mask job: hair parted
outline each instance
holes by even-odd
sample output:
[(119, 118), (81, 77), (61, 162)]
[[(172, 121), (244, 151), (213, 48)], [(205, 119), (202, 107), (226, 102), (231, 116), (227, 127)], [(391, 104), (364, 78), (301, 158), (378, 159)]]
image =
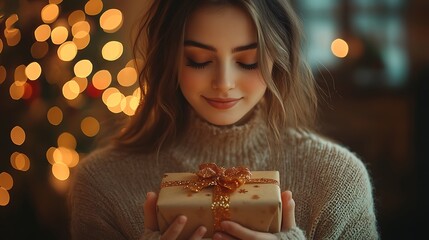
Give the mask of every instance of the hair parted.
[[(141, 101), (135, 113), (115, 140), (115, 146), (143, 152), (154, 152), (180, 138), (183, 133), (187, 128), (190, 107), (183, 96), (178, 85), (178, 71), (183, 47), (185, 27), (188, 16), (202, 4), (222, 5), (233, 4), (247, 11), (253, 20), (258, 33), (258, 64), (267, 87), (265, 96), (267, 119), (270, 128), (274, 135), (276, 140), (280, 140), (280, 129), (287, 127), (306, 129), (313, 129), (317, 106), (316, 85), (311, 71), (302, 57), (301, 50), (302, 35), (300, 23), (288, 0), (162, 0), (155, 0), (143, 17), (133, 44), (134, 57), (143, 60), (143, 65), (139, 72), (139, 81), (141, 92)], [(269, 58), (273, 63), (273, 68), (271, 73), (267, 62)]]

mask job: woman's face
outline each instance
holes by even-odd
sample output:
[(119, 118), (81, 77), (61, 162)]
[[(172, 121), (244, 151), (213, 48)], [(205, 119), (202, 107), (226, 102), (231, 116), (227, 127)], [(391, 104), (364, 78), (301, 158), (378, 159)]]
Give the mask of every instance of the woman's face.
[(266, 90), (266, 85), (262, 77), (257, 60), (257, 33), (253, 21), (243, 9), (230, 5), (222, 6), (203, 6), (194, 11), (189, 18), (186, 26), (183, 56), (179, 71), (179, 82), (182, 93), (189, 103), (200, 117), (215, 125), (225, 125), (238, 124), (245, 120), (255, 105), (261, 100)]

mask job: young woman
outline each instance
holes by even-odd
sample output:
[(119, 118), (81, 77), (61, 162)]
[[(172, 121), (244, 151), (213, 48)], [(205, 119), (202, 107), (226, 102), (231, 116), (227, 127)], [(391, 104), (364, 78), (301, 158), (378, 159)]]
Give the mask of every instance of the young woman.
[[(359, 159), (345, 148), (320, 137), (311, 131), (316, 109), (315, 85), (311, 74), (300, 55), (300, 27), (288, 0), (156, 0), (148, 11), (135, 43), (135, 51), (145, 60), (140, 76), (142, 95), (141, 104), (112, 146), (93, 152), (79, 165), (71, 191), (71, 231), (74, 239), (175, 239), (186, 224), (187, 216), (179, 216), (163, 234), (159, 232), (156, 216), (157, 193), (164, 172), (194, 172), (200, 163), (213, 162), (223, 167), (246, 166), (253, 170), (279, 170), (282, 193), (282, 230), (279, 234), (258, 232), (231, 221), (222, 222), (223, 231), (214, 234), (213, 239), (378, 239), (371, 184), (366, 168)], [(189, 239), (202, 239), (207, 231), (206, 226), (200, 226)]]

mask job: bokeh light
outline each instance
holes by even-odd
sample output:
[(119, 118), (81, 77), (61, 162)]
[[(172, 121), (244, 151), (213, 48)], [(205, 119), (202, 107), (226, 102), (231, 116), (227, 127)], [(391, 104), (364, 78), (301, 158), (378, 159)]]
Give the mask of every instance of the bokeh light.
[(59, 180), (63, 181), (68, 179), (69, 178), (70, 172), (69, 168), (66, 164), (59, 162), (58, 162), (52, 165), (52, 174)]
[(3, 42), (0, 38), (0, 53), (2, 53), (3, 47)]
[(81, 94), (86, 89), (88, 85), (88, 81), (87, 78), (83, 78), (75, 77), (73, 79), (79, 86), (79, 90)]
[(0, 206), (5, 206), (9, 204), (10, 200), (10, 196), (7, 190), (2, 187), (0, 187)]
[(112, 79), (112, 77), (109, 71), (105, 70), (101, 70), (97, 72), (96, 72), (93, 77), (92, 79), (92, 83), (95, 88), (99, 90), (103, 90), (110, 86)]
[(53, 155), (48, 157), (52, 158), (52, 163), (50, 164), (54, 165), (56, 163), (63, 163), (70, 168), (75, 167), (79, 162), (79, 154), (73, 149), (68, 148), (64, 147), (60, 147), (56, 148), (52, 148), (53, 152), (48, 154), (52, 154)]
[(48, 24), (51, 23), (52, 23), (58, 18), (59, 14), (59, 9), (58, 5), (54, 4), (47, 4), (41, 11), (41, 18), (43, 22)]
[(57, 143), (59, 147), (63, 147), (71, 149), (75, 149), (77, 145), (77, 143), (76, 139), (72, 134), (68, 132), (63, 132), (58, 138)]
[(15, 28), (6, 28), (4, 31), (4, 37), (5, 35), (7, 45), (12, 47), (18, 45), (21, 39), (21, 32), (19, 29)]
[(66, 41), (68, 42), (65, 42), (58, 48), (57, 53), (58, 57), (63, 61), (70, 61), (74, 59), (76, 57), (78, 49), (75, 43), (71, 41)]
[(49, 109), (47, 113), (47, 118), (50, 124), (54, 125), (55, 126), (59, 125), (62, 122), (63, 118), (63, 113), (61, 109), (59, 107), (55, 106)]
[(76, 22), (72, 27), (72, 35), (77, 38), (82, 38), (89, 34), (91, 29), (90, 26), (90, 25), (87, 21), (83, 20), (83, 21)]
[(36, 28), (36, 30), (34, 32), (35, 38), (37, 41), (42, 42), (46, 41), (50, 37), (51, 33), (51, 29), (49, 25), (45, 24), (43, 24)]
[(12, 176), (9, 173), (5, 172), (1, 172), (3, 173), (0, 173), (0, 187), (2, 187), (6, 190), (10, 190), (13, 186), (13, 180)]
[(25, 142), (26, 136), (26, 134), (23, 128), (19, 126), (16, 126), (11, 130), (10, 135), (11, 139), (13, 143), (17, 145), (21, 145)]
[(25, 68), (25, 72), (26, 76), (29, 80), (35, 80), (39, 78), (41, 74), (42, 70), (42, 69), (39, 63), (37, 62), (32, 62)]
[(12, 14), (6, 19), (5, 23), (5, 27), (8, 28), (13, 28), (13, 26), (19, 19), (18, 15), (16, 14)]
[(93, 137), (97, 135), (100, 129), (100, 126), (98, 120), (93, 117), (87, 117), (83, 119), (81, 123), (81, 129), (84, 134), (89, 137)]
[(81, 10), (75, 10), (69, 15), (68, 19), (68, 23), (71, 27), (72, 26), (76, 23), (80, 21), (85, 21), (86, 19), (85, 13)]
[(59, 45), (63, 43), (67, 40), (68, 36), (68, 31), (66, 27), (62, 26), (58, 26), (53, 29), (51, 33), (51, 39), (54, 44)]
[(332, 53), (337, 57), (342, 58), (346, 57), (349, 51), (349, 47), (347, 43), (347, 42), (342, 39), (338, 38), (339, 39), (336, 39), (332, 42), (331, 47)]
[(102, 11), (103, 7), (103, 2), (100, 0), (89, 0), (85, 5), (84, 10), (85, 8), (85, 13), (91, 16), (97, 15), (98, 14)]
[(0, 84), (1, 84), (5, 81), (7, 74), (6, 68), (4, 66), (0, 66)]
[(16, 84), (20, 86), (22, 86), (26, 83), (27, 79), (27, 77), (25, 73), (26, 66), (22, 64), (17, 67), (16, 68), (14, 74), (14, 79)]
[(30, 161), (27, 155), (22, 153), (16, 152), (14, 152), (11, 156), (10, 160), (11, 164), (11, 166), (17, 170), (24, 171), (28, 171), (30, 167)]
[(123, 44), (117, 41), (110, 41), (103, 46), (102, 51), (102, 55), (104, 59), (110, 61), (114, 61), (121, 57), (121, 56), (123, 53)]
[(20, 84), (17, 84), (16, 80), (15, 82), (11, 84), (9, 91), (10, 95), (13, 100), (18, 100), (22, 98), (25, 92), (25, 90), (24, 85)]
[(125, 67), (118, 73), (117, 78), (118, 83), (122, 86), (127, 87), (131, 86), (136, 83), (137, 79), (137, 70), (131, 67)]
[(121, 27), (123, 23), (123, 15), (121, 11), (117, 9), (109, 9), (102, 14), (100, 18), (100, 25), (103, 30), (108, 33), (113, 33), (119, 30)]
[(71, 100), (76, 99), (80, 93), (80, 88), (78, 84), (75, 80), (70, 80), (64, 84), (62, 89), (63, 95), (66, 99)]
[(73, 37), (73, 40), (72, 40), (76, 45), (78, 50), (81, 50), (85, 48), (89, 45), (91, 38), (90, 39), (90, 34), (87, 34), (82, 37)]
[(91, 74), (93, 67), (93, 66), (90, 60), (84, 59), (85, 60), (81, 60), (75, 64), (74, 68), (74, 72), (77, 77), (85, 78), (89, 76)]

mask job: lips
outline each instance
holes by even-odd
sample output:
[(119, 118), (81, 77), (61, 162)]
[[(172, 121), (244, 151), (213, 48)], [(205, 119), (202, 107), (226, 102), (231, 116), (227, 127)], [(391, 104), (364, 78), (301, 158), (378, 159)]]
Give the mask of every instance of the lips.
[(209, 104), (213, 107), (219, 109), (223, 110), (231, 108), (237, 104), (242, 98), (211, 98), (203, 97), (207, 102)]

